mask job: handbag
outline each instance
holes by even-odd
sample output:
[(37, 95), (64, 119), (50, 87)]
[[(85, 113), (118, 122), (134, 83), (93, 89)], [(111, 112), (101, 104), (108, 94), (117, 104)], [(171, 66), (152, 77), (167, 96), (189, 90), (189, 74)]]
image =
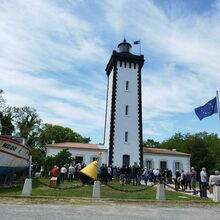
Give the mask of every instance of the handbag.
[(208, 189), (209, 193), (213, 193), (213, 186), (209, 186)]

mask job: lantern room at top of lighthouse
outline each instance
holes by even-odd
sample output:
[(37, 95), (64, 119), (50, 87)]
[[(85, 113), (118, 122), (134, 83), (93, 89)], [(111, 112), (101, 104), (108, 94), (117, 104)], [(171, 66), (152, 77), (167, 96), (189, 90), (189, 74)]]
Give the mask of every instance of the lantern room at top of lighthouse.
[(118, 45), (119, 51), (121, 53), (132, 53), (130, 51), (132, 47), (130, 43), (126, 42), (126, 39), (123, 39), (125, 40)]

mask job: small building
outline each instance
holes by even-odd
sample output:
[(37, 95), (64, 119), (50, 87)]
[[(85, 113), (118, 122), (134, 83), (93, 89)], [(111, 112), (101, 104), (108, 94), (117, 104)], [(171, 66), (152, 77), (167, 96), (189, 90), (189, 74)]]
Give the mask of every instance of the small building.
[[(178, 152), (174, 149), (173, 150), (154, 148), (143, 148), (143, 166), (149, 169), (157, 168), (162, 169), (170, 169), (174, 174), (177, 169), (179, 170), (190, 171), (190, 154)], [(88, 164), (97, 159), (100, 152), (103, 153), (99, 160), (99, 165), (103, 164), (101, 163), (107, 164), (108, 160), (108, 149), (104, 145), (98, 144), (78, 143), (68, 142), (63, 143), (55, 143), (47, 145), (47, 156), (52, 156), (58, 154), (61, 150), (66, 149), (70, 152), (75, 159), (75, 163), (83, 163)]]
[(191, 155), (186, 153), (178, 152), (174, 149), (170, 150), (169, 149), (151, 148), (143, 148), (143, 161), (144, 167), (146, 167), (149, 169), (157, 168), (162, 169), (170, 169), (173, 173), (177, 170), (191, 171), (190, 170), (190, 157)]

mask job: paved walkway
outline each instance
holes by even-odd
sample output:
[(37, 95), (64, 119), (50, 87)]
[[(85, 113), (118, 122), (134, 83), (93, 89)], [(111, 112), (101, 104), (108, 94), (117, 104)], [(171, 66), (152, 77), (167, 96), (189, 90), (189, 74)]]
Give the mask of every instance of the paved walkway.
[[(201, 189), (197, 188), (196, 191), (199, 192), (195, 195), (194, 195), (192, 190), (187, 189), (185, 192), (181, 190), (178, 190), (178, 192), (188, 195), (192, 195), (195, 196), (200, 197), (200, 194), (199, 190)], [(170, 184), (168, 185), (172, 187), (173, 188), (167, 187), (165, 188), (168, 190), (175, 191), (175, 185), (174, 184)], [(212, 193), (211, 195), (207, 189), (207, 194), (208, 198), (209, 198), (213, 200), (214, 196)]]

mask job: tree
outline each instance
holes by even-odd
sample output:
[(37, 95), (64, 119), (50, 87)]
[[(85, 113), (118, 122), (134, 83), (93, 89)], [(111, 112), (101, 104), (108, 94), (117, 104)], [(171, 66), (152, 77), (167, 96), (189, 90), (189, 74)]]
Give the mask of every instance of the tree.
[(157, 142), (152, 139), (146, 139), (148, 140), (143, 142), (143, 146), (149, 148), (157, 147), (159, 144), (159, 142)]
[(17, 135), (18, 135), (25, 138), (27, 141), (28, 146), (33, 147), (34, 147), (37, 139), (37, 135), (42, 121), (39, 116), (36, 110), (27, 106), (20, 108), (14, 108), (15, 120), (16, 118), (15, 122), (17, 130)]
[(39, 164), (43, 165), (45, 160), (46, 154), (44, 151), (38, 148), (32, 148), (31, 154), (32, 156), (32, 160), (33, 162), (37, 162)]
[(178, 151), (187, 153), (191, 154), (191, 164), (199, 170), (203, 167), (205, 167), (210, 171), (219, 168), (220, 160), (220, 140), (216, 134), (209, 134), (206, 132), (199, 132), (201, 133), (193, 134), (194, 135), (177, 133), (169, 139), (165, 141), (164, 141), (157, 147), (161, 148), (170, 149), (174, 148)]
[(57, 125), (48, 124), (44, 124), (41, 129), (40, 132), (39, 139), (39, 143), (41, 147), (45, 148), (45, 145), (54, 141), (57, 143), (68, 142), (73, 142), (86, 143), (90, 142), (90, 138), (83, 137), (79, 134), (73, 131), (69, 128), (65, 128), (61, 126)]
[(61, 151), (56, 155), (54, 156), (47, 156), (44, 161), (44, 166), (46, 175), (47, 175), (49, 171), (53, 168), (54, 165), (57, 165), (60, 169), (63, 166), (68, 164), (68, 165), (74, 162), (75, 160), (72, 156), (72, 154), (67, 150), (69, 149), (64, 149)]
[(47, 158), (46, 156), (43, 164), (46, 177), (47, 176), (49, 172), (53, 167), (55, 164), (56, 166), (56, 156), (47, 156)]
[[(52, 142), (53, 140), (56, 142), (79, 142), (86, 143), (90, 142), (90, 138), (84, 137), (69, 128), (65, 128), (61, 126), (48, 124), (41, 125), (42, 120), (40, 118), (36, 110), (27, 106), (19, 108), (17, 107), (12, 107), (6, 106), (6, 102), (2, 95), (3, 92), (0, 88), (0, 130), (1, 134), (12, 135), (13, 131), (17, 135), (25, 138), (28, 146), (32, 148), (33, 162), (37, 162), (42, 164), (42, 161), (44, 161), (46, 153), (45, 145)], [(47, 160), (52, 160), (55, 158), (50, 158)]]
[(171, 149), (176, 149), (177, 151), (186, 152), (186, 145), (185, 138), (187, 138), (189, 134), (184, 135), (180, 133), (176, 133), (169, 139), (164, 141), (157, 147), (162, 148), (173, 150)]
[(65, 149), (61, 150), (55, 157), (56, 157), (56, 165), (61, 168), (63, 166), (67, 164), (69, 164), (74, 162), (74, 158), (73, 158), (71, 153), (67, 150), (69, 149)]
[(212, 151), (211, 152), (208, 144), (202, 139), (198, 137), (194, 136), (193, 135), (190, 139), (186, 140), (187, 144), (187, 149), (188, 153), (191, 153), (191, 164), (198, 170), (199, 170), (203, 167), (206, 167), (207, 170), (210, 171), (214, 169), (216, 164), (216, 158)]
[(2, 112), (4, 108), (6, 102), (2, 95), (3, 94), (3, 90), (1, 88), (0, 91), (0, 112)]
[(14, 116), (13, 114), (12, 107), (6, 106), (6, 102), (2, 95), (3, 94), (3, 90), (0, 89), (0, 133), (4, 135), (12, 135), (13, 132), (15, 128), (13, 124), (13, 120)]
[(6, 135), (12, 135), (13, 132), (15, 128), (13, 124), (14, 115), (13, 114), (12, 108), (7, 106), (7, 107), (4, 108), (0, 113), (0, 117), (1, 131), (0, 129), (1, 134)]

